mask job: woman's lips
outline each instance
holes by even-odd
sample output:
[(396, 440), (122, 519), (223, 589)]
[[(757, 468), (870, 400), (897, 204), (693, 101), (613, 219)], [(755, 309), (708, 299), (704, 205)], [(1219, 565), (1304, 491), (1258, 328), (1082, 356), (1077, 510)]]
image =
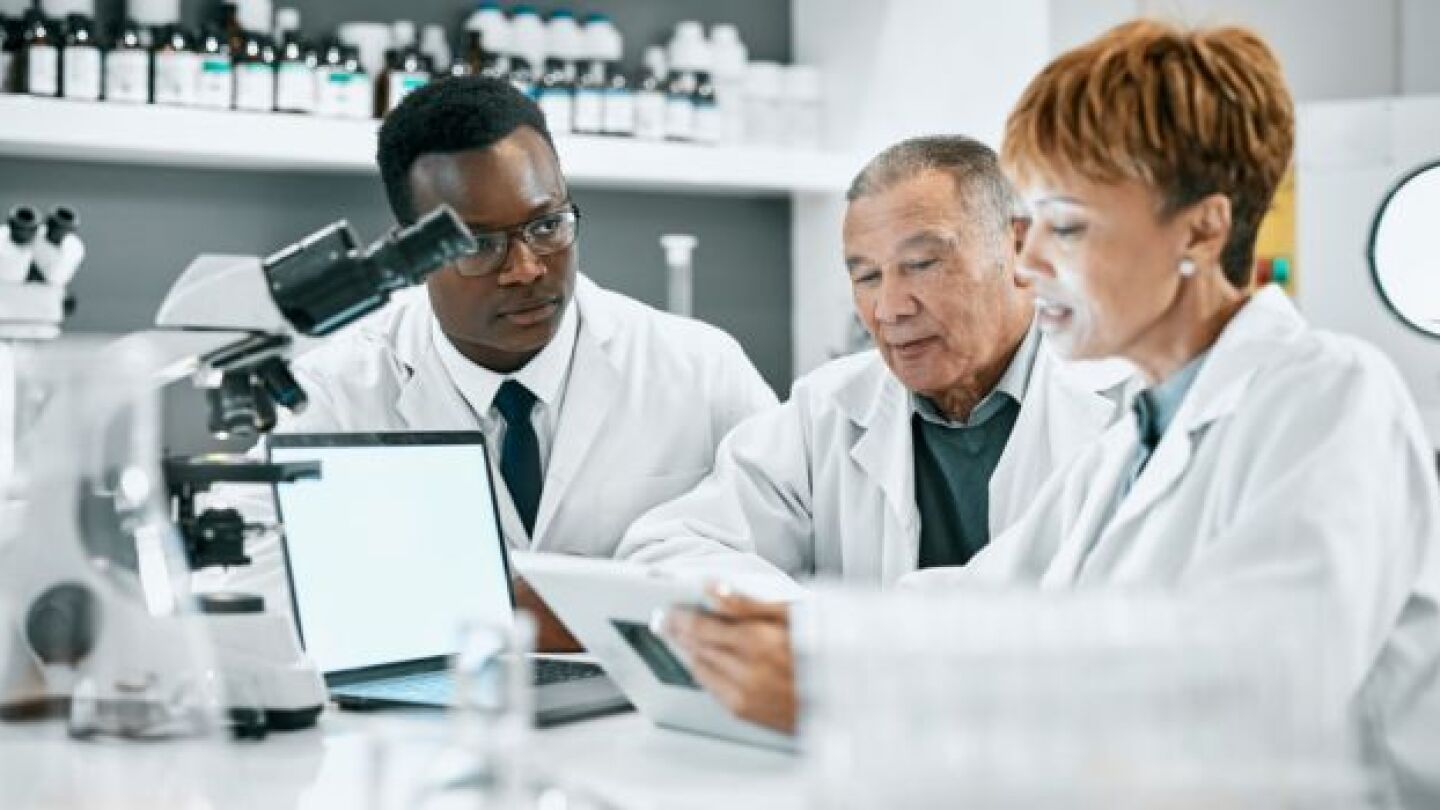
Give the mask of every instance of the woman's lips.
[(1036, 303), (1037, 318), (1041, 328), (1047, 330), (1055, 330), (1062, 329), (1070, 323), (1074, 315), (1073, 308), (1059, 303), (1037, 298)]

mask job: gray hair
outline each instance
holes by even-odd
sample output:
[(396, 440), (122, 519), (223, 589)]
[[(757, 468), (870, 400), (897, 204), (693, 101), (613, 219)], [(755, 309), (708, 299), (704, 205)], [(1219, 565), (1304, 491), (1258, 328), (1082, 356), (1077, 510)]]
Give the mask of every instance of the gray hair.
[(945, 172), (951, 175), (969, 214), (980, 219), (979, 225), (998, 238), (1008, 237), (1011, 220), (1022, 213), (1019, 197), (1001, 169), (996, 152), (980, 141), (961, 135), (932, 135), (907, 139), (889, 147), (872, 159), (856, 176), (847, 190), (846, 199), (851, 202), (861, 198), (884, 192), (899, 184), (931, 171)]

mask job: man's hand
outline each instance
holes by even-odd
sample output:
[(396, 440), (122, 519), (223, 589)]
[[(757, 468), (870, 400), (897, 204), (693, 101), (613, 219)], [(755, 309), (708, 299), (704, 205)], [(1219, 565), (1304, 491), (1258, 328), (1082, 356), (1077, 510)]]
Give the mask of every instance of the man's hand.
[(513, 584), (516, 608), (528, 611), (535, 620), (536, 627), (535, 652), (558, 653), (583, 652), (583, 648), (570, 632), (559, 620), (544, 601), (522, 577), (514, 576)]
[(712, 604), (709, 610), (678, 608), (667, 611), (664, 632), (685, 653), (695, 678), (735, 714), (744, 719), (788, 733), (794, 733), (797, 711), (788, 609), (786, 604), (761, 602), (713, 587), (708, 589)]

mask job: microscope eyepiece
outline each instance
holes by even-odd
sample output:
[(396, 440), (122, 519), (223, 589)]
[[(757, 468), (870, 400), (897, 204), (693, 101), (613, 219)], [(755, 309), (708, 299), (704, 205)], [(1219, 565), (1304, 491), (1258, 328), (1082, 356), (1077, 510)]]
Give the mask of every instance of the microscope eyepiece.
[(11, 209), (7, 221), (11, 241), (18, 245), (25, 246), (33, 241), (40, 227), (39, 215), (34, 208), (27, 206), (17, 206)]
[(78, 215), (70, 208), (66, 206), (58, 206), (51, 211), (46, 220), (46, 240), (55, 245), (60, 245), (64, 238), (75, 231), (79, 224)]

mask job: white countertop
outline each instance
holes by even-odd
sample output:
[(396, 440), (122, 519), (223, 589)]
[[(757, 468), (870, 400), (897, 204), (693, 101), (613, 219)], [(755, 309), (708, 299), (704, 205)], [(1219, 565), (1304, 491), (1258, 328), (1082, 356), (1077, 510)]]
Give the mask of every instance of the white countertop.
[[(267, 810), (336, 808), (388, 810), (377, 784), (412, 786), (424, 778), (415, 772), (435, 768), (448, 726), (444, 714), (424, 712), (350, 713), (330, 708), (315, 729), (271, 735), (262, 742), (197, 741), (141, 742), (116, 740), (72, 741), (66, 737), (63, 723), (0, 724), (0, 806), (7, 810), (51, 808)], [(646, 810), (653, 808), (798, 808), (804, 805), (801, 761), (795, 756), (654, 727), (635, 713), (628, 713), (537, 731), (536, 752), (560, 780), (604, 801), (590, 806)], [(462, 801), (437, 806), (466, 806)]]

